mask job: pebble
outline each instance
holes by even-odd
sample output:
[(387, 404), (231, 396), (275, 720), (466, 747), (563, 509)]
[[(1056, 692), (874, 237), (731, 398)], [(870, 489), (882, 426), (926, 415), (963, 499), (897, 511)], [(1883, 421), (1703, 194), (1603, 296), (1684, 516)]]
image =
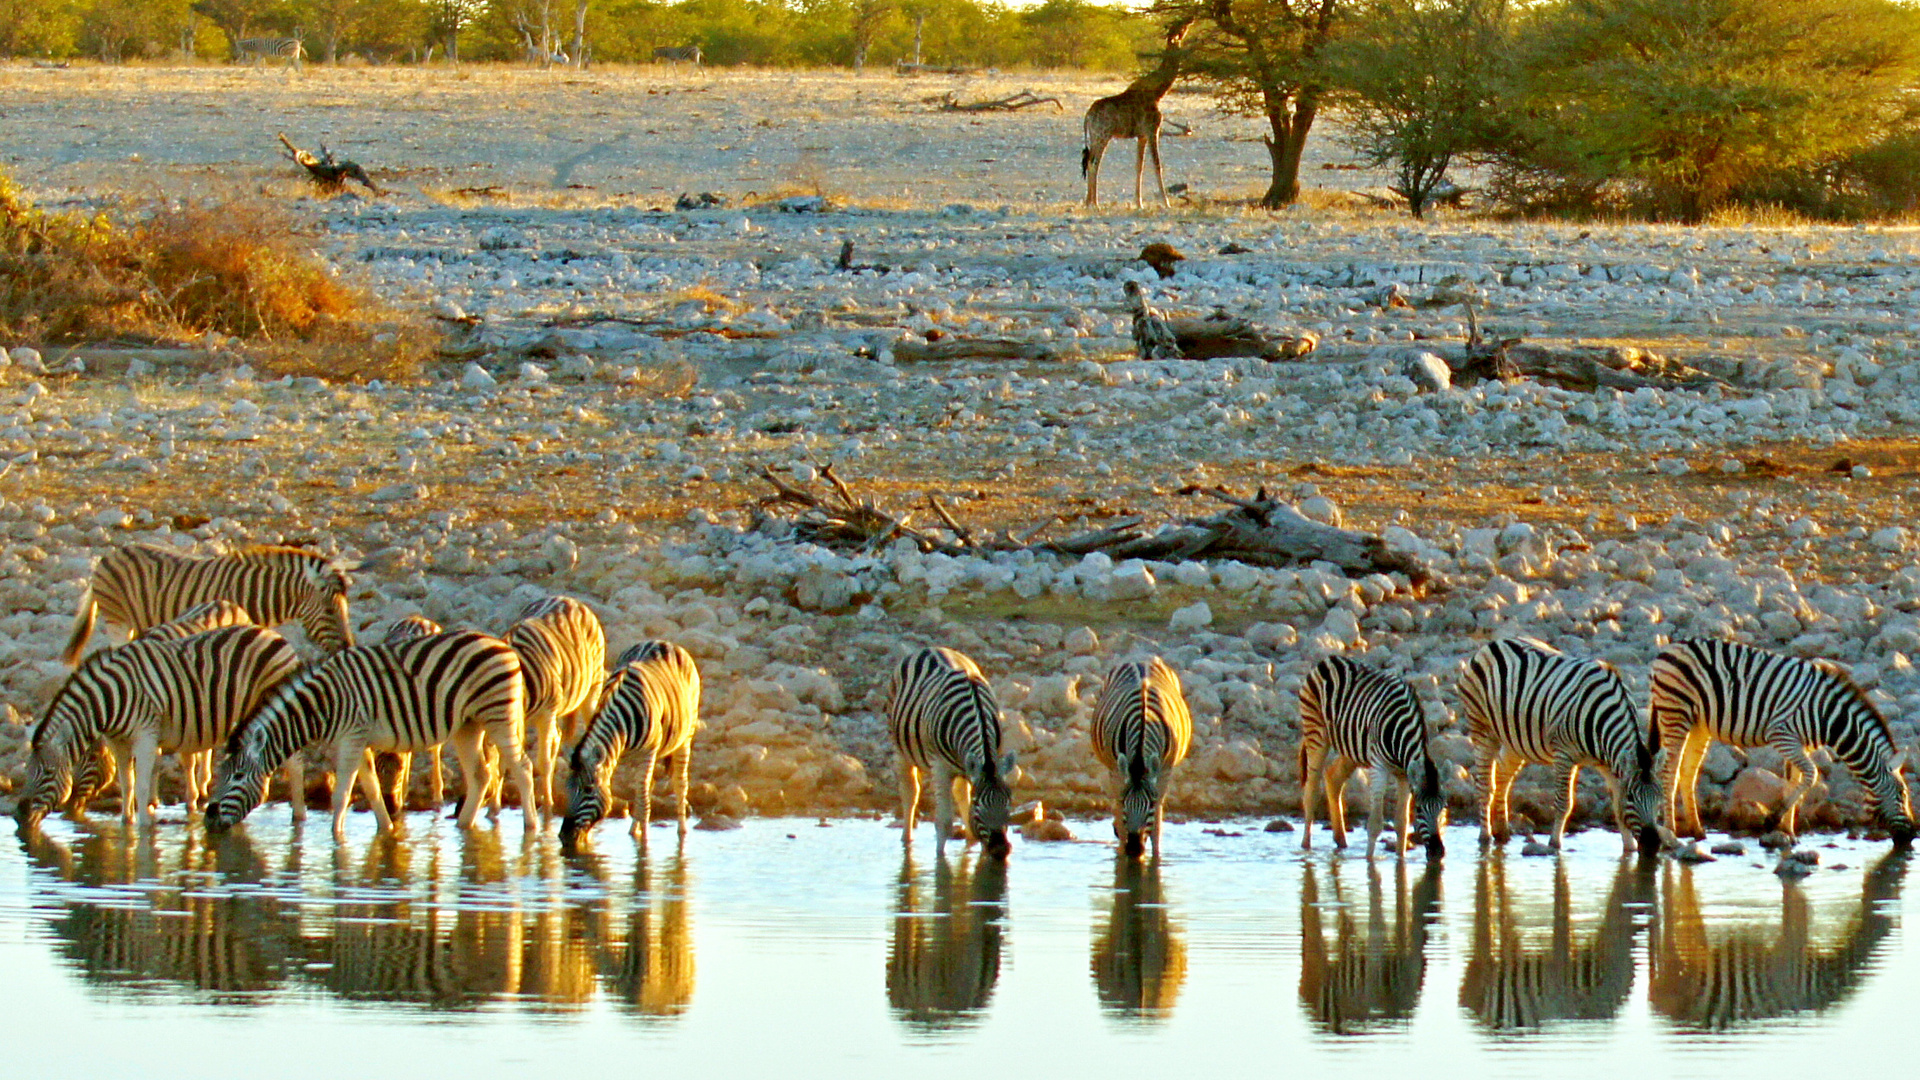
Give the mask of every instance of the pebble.
[(1521, 848), (1521, 855), (1528, 857), (1542, 857), (1557, 854), (1548, 844), (1532, 839), (1528, 839)]
[(1698, 842), (1690, 842), (1683, 845), (1674, 851), (1673, 856), (1678, 862), (1693, 864), (1706, 863), (1716, 861), (1715, 857), (1702, 850)]
[(1266, 824), (1264, 831), (1270, 833), (1288, 833), (1296, 831), (1296, 827), (1289, 821), (1285, 819), (1273, 819)]
[(497, 381), (487, 370), (476, 363), (468, 363), (463, 370), (460, 382), (462, 387), (472, 390), (479, 389), (492, 389), (498, 385)]
[(1737, 856), (1746, 854), (1747, 849), (1744, 844), (1737, 841), (1729, 840), (1714, 844), (1710, 850), (1714, 855)]

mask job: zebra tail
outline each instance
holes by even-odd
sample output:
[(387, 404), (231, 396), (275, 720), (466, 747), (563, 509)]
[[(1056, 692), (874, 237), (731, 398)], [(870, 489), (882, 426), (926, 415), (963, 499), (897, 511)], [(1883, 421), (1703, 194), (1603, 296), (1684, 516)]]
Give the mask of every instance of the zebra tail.
[(90, 586), (84, 595), (76, 612), (73, 627), (62, 655), (62, 661), (69, 667), (76, 666), (84, 648), (94, 632), (98, 606), (93, 590)]

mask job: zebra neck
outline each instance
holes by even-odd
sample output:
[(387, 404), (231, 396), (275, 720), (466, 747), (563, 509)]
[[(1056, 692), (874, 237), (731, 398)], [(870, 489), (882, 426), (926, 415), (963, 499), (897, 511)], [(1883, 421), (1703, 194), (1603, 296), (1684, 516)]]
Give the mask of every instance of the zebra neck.
[(309, 744), (327, 739), (334, 735), (332, 718), (340, 714), (334, 683), (322, 673), (321, 677), (310, 678), (289, 688), (285, 694), (268, 705), (255, 722), (254, 745), (257, 760), (270, 769), (277, 767)]

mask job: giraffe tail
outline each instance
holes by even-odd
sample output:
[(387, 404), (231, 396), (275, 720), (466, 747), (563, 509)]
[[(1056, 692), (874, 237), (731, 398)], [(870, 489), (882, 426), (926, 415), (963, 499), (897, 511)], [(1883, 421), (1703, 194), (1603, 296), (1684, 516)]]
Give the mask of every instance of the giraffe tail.
[(1082, 177), (1085, 178), (1089, 171), (1092, 154), (1090, 147), (1083, 147), (1080, 163), (1080, 172)]

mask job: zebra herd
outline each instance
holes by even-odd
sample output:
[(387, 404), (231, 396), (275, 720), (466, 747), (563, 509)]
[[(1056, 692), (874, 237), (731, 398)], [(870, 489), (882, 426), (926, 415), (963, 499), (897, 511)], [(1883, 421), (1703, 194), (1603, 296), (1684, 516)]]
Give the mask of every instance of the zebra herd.
[[(439, 747), (452, 745), (465, 785), (457, 818), (470, 829), (484, 803), (499, 811), (501, 772), (511, 779), (530, 833), (559, 813), (563, 848), (570, 851), (608, 812), (614, 768), (629, 754), (644, 762), (634, 793), (634, 836), (644, 846), (655, 769), (664, 761), (672, 772), (681, 840), (687, 832), (689, 763), (701, 687), (693, 657), (671, 642), (646, 641), (623, 652), (607, 673), (605, 632), (587, 604), (560, 596), (534, 602), (502, 636), (403, 619), (378, 643), (357, 645), (347, 615), (348, 568), (300, 548), (262, 548), (202, 557), (136, 544), (102, 558), (81, 601), (64, 657), (74, 668), (35, 728), (17, 818), (29, 828), (56, 807), (76, 812), (119, 774), (124, 818), (151, 825), (155, 754), (178, 753), (187, 762), (188, 806), (215, 832), (239, 822), (264, 799), (273, 772), (286, 769), (294, 818), (305, 816), (301, 751), (316, 743), (333, 748), (333, 832), (338, 839), (357, 782), (384, 832), (393, 828), (414, 752), (434, 754), (434, 801), (440, 803)], [(1823, 747), (1848, 768), (1896, 848), (1910, 848), (1915, 831), (1902, 754), (1885, 719), (1839, 666), (1712, 639), (1672, 643), (1655, 658), (1646, 728), (1617, 670), (1525, 638), (1488, 643), (1471, 658), (1457, 688), (1477, 760), (1482, 846), (1508, 840), (1508, 791), (1527, 762), (1555, 769), (1552, 849), (1560, 849), (1579, 769), (1596, 767), (1607, 777), (1625, 850), (1651, 854), (1680, 835), (1704, 837), (1693, 788), (1709, 743), (1772, 747), (1783, 756), (1791, 785), (1766, 825), (1794, 834), (1798, 804), (1818, 777), (1809, 751)], [(1298, 694), (1305, 847), (1310, 847), (1316, 799), (1324, 790), (1335, 846), (1345, 846), (1344, 783), (1362, 769), (1372, 780), (1367, 855), (1374, 854), (1389, 786), (1396, 786), (1396, 849), (1417, 840), (1439, 858), (1447, 808), (1423, 707), (1407, 682), (1336, 654), (1318, 662)], [(967, 808), (963, 835), (995, 860), (1007, 857), (1015, 767), (990, 683), (974, 661), (953, 649), (927, 648), (903, 658), (885, 688), (885, 710), (897, 757), (903, 842), (911, 847), (924, 779), (932, 783), (938, 851), (954, 832), (957, 789)], [(1158, 851), (1170, 777), (1190, 748), (1193, 726), (1177, 673), (1157, 657), (1113, 667), (1099, 696), (1090, 732), (1094, 754), (1114, 774), (1114, 833), (1128, 857)], [(325, 658), (307, 667), (272, 626), (299, 621)], [(134, 635), (127, 644), (81, 656), (101, 616)], [(564, 811), (552, 786), (560, 746), (572, 742)], [(398, 763), (395, 791), (380, 784), (381, 758)], [(220, 745), (226, 752), (207, 787), (208, 761)]]

